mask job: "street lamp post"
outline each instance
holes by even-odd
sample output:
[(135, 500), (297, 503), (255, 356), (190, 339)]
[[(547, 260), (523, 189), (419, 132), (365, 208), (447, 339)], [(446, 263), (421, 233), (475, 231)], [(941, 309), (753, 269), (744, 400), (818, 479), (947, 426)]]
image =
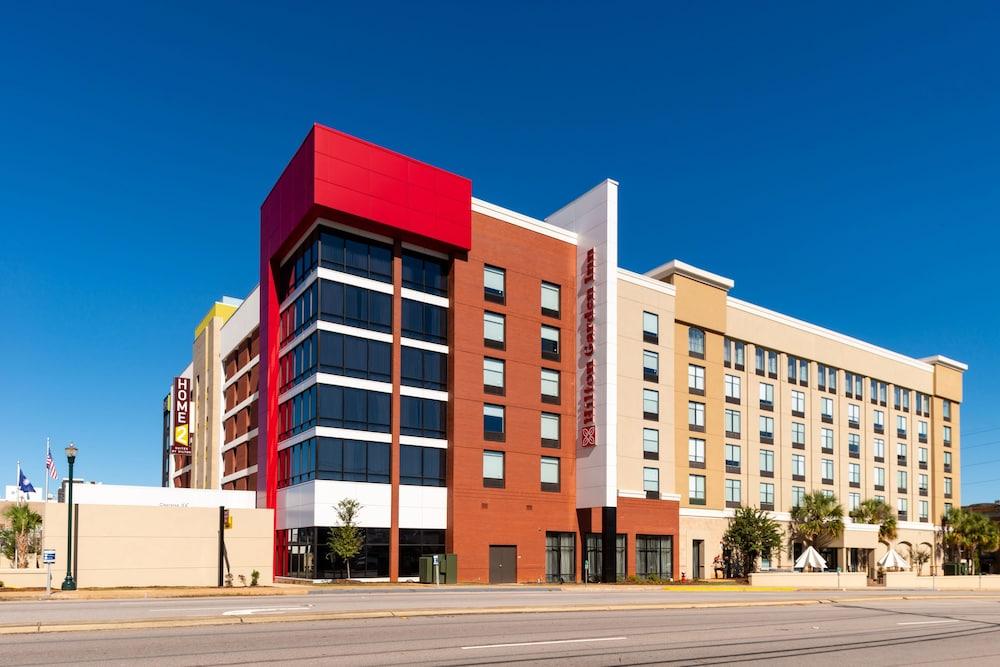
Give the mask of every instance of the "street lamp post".
[(68, 512), (67, 553), (67, 567), (66, 576), (61, 586), (62, 590), (76, 590), (77, 586), (72, 573), (73, 518), (73, 468), (76, 456), (78, 450), (74, 443), (70, 443), (65, 450), (68, 461), (68, 472), (69, 476), (67, 506)]

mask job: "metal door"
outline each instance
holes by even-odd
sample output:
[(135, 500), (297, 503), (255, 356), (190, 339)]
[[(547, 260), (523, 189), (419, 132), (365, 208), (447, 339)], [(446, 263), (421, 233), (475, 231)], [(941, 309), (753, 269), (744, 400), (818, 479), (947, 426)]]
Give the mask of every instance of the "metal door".
[(703, 553), (703, 540), (693, 540), (692, 545), (692, 568), (691, 579), (702, 579), (703, 577), (702, 565)]
[(516, 564), (517, 555), (515, 546), (501, 546), (491, 545), (490, 550), (489, 579), (491, 583), (517, 583)]

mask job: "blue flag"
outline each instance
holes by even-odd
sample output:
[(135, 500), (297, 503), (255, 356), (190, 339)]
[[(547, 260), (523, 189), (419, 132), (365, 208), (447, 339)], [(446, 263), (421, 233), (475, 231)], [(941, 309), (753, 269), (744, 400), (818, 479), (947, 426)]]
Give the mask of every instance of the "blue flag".
[(19, 487), (21, 492), (28, 493), (34, 493), (35, 489), (27, 477), (21, 469), (19, 479)]

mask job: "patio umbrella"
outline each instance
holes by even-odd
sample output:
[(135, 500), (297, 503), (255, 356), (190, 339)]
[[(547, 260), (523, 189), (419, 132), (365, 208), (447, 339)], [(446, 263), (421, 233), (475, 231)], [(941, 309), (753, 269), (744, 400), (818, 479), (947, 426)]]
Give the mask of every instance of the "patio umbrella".
[(878, 561), (878, 565), (886, 569), (895, 569), (902, 570), (906, 569), (910, 566), (905, 559), (897, 553), (894, 549), (890, 548), (884, 556)]
[(810, 545), (800, 556), (796, 561), (794, 565), (794, 569), (802, 569), (808, 567), (814, 570), (824, 570), (827, 566), (825, 559)]

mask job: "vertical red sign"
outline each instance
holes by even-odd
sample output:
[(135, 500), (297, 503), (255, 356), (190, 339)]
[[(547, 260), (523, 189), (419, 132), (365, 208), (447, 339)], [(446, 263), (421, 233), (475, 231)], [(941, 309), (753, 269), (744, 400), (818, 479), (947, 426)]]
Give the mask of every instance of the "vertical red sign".
[(581, 390), (582, 406), (581, 447), (594, 447), (597, 443), (595, 416), (595, 380), (596, 372), (594, 358), (596, 336), (595, 315), (595, 289), (594, 285), (595, 267), (595, 249), (591, 248), (587, 252), (583, 268), (583, 281), (585, 292), (582, 313), (584, 333), (580, 352), (584, 360), (584, 374)]

